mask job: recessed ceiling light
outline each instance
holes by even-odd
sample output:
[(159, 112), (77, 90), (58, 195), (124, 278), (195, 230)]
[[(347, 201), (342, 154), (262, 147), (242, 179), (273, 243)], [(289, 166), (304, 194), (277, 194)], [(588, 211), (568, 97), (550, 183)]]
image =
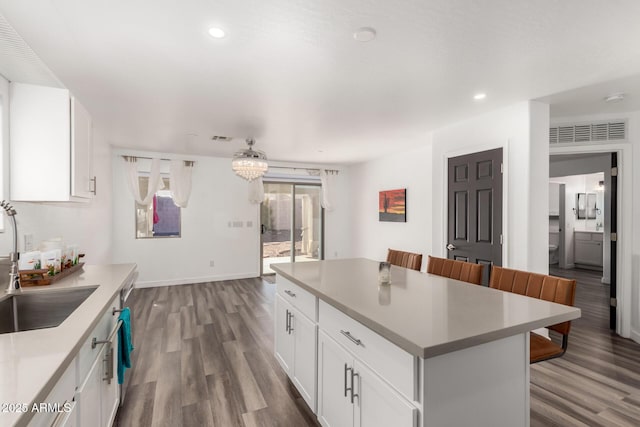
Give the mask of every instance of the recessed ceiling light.
[(376, 37), (376, 33), (375, 29), (368, 27), (362, 27), (355, 31), (353, 35), (354, 39), (361, 42), (368, 42), (374, 40)]
[(614, 103), (622, 101), (625, 99), (625, 94), (623, 93), (616, 93), (618, 94), (613, 94), (609, 96), (607, 96), (604, 100), (608, 103)]
[(208, 31), (210, 35), (211, 36), (215, 38), (223, 38), (225, 37), (225, 33), (222, 29), (215, 27), (211, 27)]
[(486, 93), (478, 93), (473, 96), (474, 101), (475, 100), (482, 100), (486, 98)]

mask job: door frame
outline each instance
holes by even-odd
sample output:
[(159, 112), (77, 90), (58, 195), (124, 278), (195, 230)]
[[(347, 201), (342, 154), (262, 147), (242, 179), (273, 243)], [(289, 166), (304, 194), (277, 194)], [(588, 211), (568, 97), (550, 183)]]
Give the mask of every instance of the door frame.
[[(294, 211), (291, 217), (292, 225), (292, 230), (294, 229), (295, 219), (295, 185), (308, 186), (316, 186), (321, 188), (322, 186), (320, 182), (302, 180), (293, 178), (289, 180), (280, 178), (272, 178), (274, 179), (265, 178), (262, 184), (285, 184), (292, 185), (292, 207)], [(258, 230), (259, 252), (259, 275), (261, 276), (265, 275), (264, 271), (263, 254), (263, 249), (262, 216), (261, 211), (263, 203), (262, 201), (258, 206), (258, 219), (257, 223), (259, 224)], [(324, 260), (325, 255), (324, 251), (325, 245), (325, 210), (321, 203), (320, 205), (320, 241), (318, 251), (320, 260)], [(295, 242), (292, 242), (292, 249), (291, 262), (295, 262)], [(272, 275), (276, 273), (266, 273), (266, 275)], [(292, 232), (292, 239), (293, 237), (293, 230)]]
[(509, 267), (508, 250), (509, 245), (508, 230), (508, 218), (507, 214), (508, 198), (508, 181), (509, 169), (508, 165), (510, 140), (508, 139), (503, 143), (494, 143), (474, 146), (458, 150), (445, 152), (442, 157), (443, 167), (443, 196), (441, 213), (443, 226), (441, 232), (441, 241), (443, 245), (437, 253), (447, 255), (444, 251), (448, 240), (448, 178), (449, 170), (448, 165), (450, 157), (451, 158), (502, 148), (502, 163), (503, 167), (502, 172), (502, 235), (503, 239), (502, 248), (502, 266)]
[[(550, 147), (549, 155), (573, 154), (599, 154), (616, 153), (619, 173), (617, 179), (617, 217), (616, 272), (616, 293), (617, 303), (615, 332), (622, 337), (631, 338), (635, 341), (640, 343), (640, 331), (632, 331), (631, 326), (632, 266), (631, 258), (632, 254), (632, 202), (632, 172), (631, 168), (632, 160), (632, 147), (630, 143), (606, 143), (595, 145), (555, 146)], [(629, 203), (622, 202), (627, 199)]]

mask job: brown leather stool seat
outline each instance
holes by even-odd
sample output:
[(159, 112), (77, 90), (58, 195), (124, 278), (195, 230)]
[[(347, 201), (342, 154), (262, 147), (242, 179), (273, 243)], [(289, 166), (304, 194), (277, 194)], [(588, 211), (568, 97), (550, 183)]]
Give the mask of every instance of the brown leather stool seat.
[(415, 270), (419, 272), (421, 267), (422, 261), (422, 254), (400, 251), (398, 250), (388, 249), (387, 261), (393, 265)]
[[(490, 282), (490, 287), (501, 290), (570, 306), (574, 305), (576, 286), (577, 281), (558, 277), (522, 271), (493, 266)], [(535, 363), (561, 356), (566, 352), (571, 322), (567, 321), (547, 327), (562, 335), (562, 344), (559, 345), (544, 337), (534, 333), (530, 332), (530, 363)]]
[(433, 274), (479, 285), (481, 284), (482, 278), (483, 265), (456, 260), (447, 259), (429, 256), (428, 258), (427, 273)]

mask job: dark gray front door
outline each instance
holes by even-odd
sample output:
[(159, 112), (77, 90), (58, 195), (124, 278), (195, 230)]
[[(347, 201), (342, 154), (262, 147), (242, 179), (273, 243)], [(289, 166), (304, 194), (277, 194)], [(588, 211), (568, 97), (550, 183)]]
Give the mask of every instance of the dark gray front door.
[(502, 163), (503, 155), (501, 148), (448, 159), (448, 237), (447, 248), (448, 258), (484, 264), (482, 285), (488, 285), (491, 265), (502, 266)]

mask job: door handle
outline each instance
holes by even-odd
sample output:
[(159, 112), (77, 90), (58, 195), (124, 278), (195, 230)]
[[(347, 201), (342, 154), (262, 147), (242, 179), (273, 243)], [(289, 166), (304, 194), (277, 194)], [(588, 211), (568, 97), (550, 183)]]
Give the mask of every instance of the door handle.
[(450, 243), (446, 247), (447, 250), (451, 251), (456, 249), (456, 245), (455, 247), (454, 245)]
[(261, 234), (265, 234), (266, 230), (266, 226), (263, 224), (261, 224)]

